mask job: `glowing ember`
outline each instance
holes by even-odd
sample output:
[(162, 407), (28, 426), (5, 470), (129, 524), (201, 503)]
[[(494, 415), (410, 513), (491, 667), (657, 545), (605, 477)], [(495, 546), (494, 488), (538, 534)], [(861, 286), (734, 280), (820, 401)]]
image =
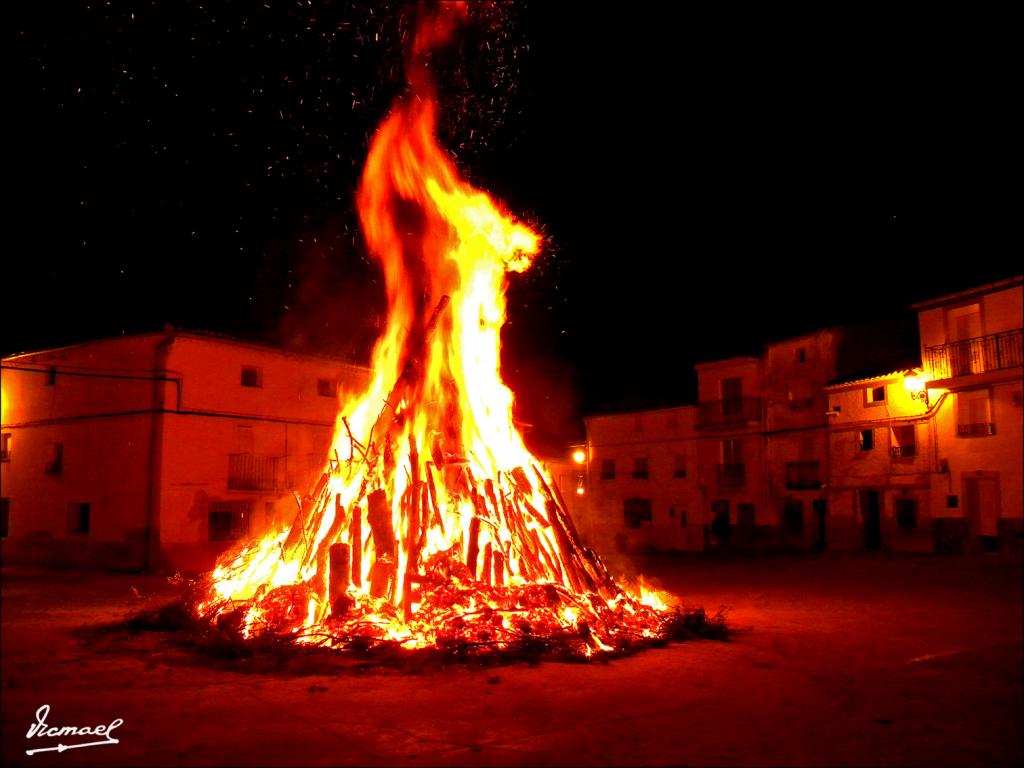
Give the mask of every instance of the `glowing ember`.
[(408, 64), (411, 93), (397, 102), (375, 136), (367, 158), (357, 202), (368, 246), (384, 271), (388, 304), (387, 329), (374, 351), (375, 378), (367, 391), (342, 398), (332, 458), (291, 525), (224, 555), (206, 582), (196, 613), (249, 637), (264, 633), (293, 636), (297, 641), (342, 645), (390, 640), (406, 648), (471, 646), (502, 649), (531, 638), (567, 640), (583, 655), (616, 649), (638, 638), (660, 636), (670, 615), (655, 592), (634, 596), (617, 586), (596, 554), (583, 546), (556, 487), (525, 446), (511, 419), (512, 394), (500, 378), (500, 330), (505, 318), (506, 274), (528, 269), (540, 243), (537, 234), (509, 217), (492, 198), (464, 182), (435, 137), (436, 101), (425, 63), (428, 51), (446, 42), (469, 10), (462, 4), (433, 5), (419, 23)]

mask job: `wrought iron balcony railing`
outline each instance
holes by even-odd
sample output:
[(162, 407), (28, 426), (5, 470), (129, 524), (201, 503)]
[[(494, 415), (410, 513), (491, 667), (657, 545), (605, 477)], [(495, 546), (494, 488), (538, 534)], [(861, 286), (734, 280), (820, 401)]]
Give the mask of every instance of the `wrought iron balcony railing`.
[(698, 414), (696, 422), (696, 429), (725, 429), (745, 426), (752, 422), (759, 422), (762, 418), (762, 400), (758, 398), (734, 398), (722, 400), (701, 402), (698, 406)]
[(801, 462), (787, 462), (785, 466), (785, 484), (787, 489), (796, 490), (802, 490), (817, 489), (821, 487), (821, 481), (818, 461), (803, 461)]
[(745, 464), (739, 463), (721, 464), (717, 465), (717, 478), (718, 486), (723, 488), (730, 487), (741, 487), (745, 486)]
[(890, 450), (891, 456), (894, 458), (901, 458), (914, 457), (916, 454), (916, 445), (905, 445), (903, 446), (892, 446)]
[(228, 488), (234, 490), (247, 490), (251, 491), (272, 490), (278, 490), (278, 484), (280, 457), (255, 454), (241, 453), (239, 454), (229, 454)]
[(988, 422), (980, 423), (966, 423), (957, 425), (957, 435), (960, 437), (971, 437), (990, 436), (995, 434), (995, 427), (994, 423)]
[(1021, 366), (1024, 359), (1024, 349), (1022, 329), (1007, 331), (924, 348), (924, 366), (932, 380), (938, 380)]

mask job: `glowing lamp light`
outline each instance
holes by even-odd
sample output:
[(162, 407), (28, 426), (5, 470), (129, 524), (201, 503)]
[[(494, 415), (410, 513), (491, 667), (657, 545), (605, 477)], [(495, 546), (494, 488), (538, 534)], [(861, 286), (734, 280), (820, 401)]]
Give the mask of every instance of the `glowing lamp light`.
[(573, 461), (577, 464), (583, 464), (586, 458), (586, 454), (584, 450), (580, 449), (576, 449), (572, 454)]
[(911, 399), (923, 402), (927, 407), (928, 403), (928, 392), (924, 378), (917, 370), (910, 370), (904, 373), (904, 385)]
[(581, 485), (580, 485), (576, 487), (576, 494), (581, 496), (585, 494), (585, 490), (583, 486)]

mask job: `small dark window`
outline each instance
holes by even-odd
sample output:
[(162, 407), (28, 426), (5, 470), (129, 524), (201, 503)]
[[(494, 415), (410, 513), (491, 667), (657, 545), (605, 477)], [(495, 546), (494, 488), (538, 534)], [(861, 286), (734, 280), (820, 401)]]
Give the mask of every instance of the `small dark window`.
[(600, 475), (601, 479), (606, 480), (615, 479), (616, 476), (615, 459), (603, 459), (601, 465), (601, 473)]
[(241, 386), (253, 388), (262, 388), (262, 369), (254, 367), (242, 367), (241, 372)]
[(958, 495), (947, 495), (946, 500), (946, 504), (947, 508), (958, 508), (959, 504)]
[(0, 437), (0, 460), (5, 462), (10, 461), (11, 444), (12, 438), (12, 433), (3, 433)]
[(687, 516), (687, 509), (678, 509), (678, 515), (680, 522), (680, 527), (687, 527), (688, 523)]
[(63, 469), (63, 447), (62, 443), (52, 443), (49, 456), (44, 468), (45, 474), (61, 474)]
[(652, 503), (650, 499), (634, 498), (624, 500), (624, 520), (626, 527), (635, 528), (639, 528), (643, 522), (650, 522), (652, 519)]
[(633, 470), (632, 475), (633, 479), (648, 479), (649, 475), (648, 466), (648, 459), (645, 457), (639, 457), (634, 459)]
[(209, 524), (209, 541), (229, 541), (245, 537), (249, 531), (249, 520), (251, 516), (252, 502), (220, 501), (209, 503), (208, 523)]
[(796, 363), (806, 363), (806, 348), (801, 347), (796, 350)]
[(873, 430), (867, 429), (859, 432), (859, 449), (862, 451), (867, 451), (873, 449)]
[(917, 527), (917, 521), (916, 517), (917, 509), (917, 505), (915, 499), (897, 499), (895, 503), (896, 516), (898, 528), (903, 529), (913, 529)]
[(873, 403), (884, 402), (886, 398), (886, 387), (884, 386), (872, 387), (867, 390), (867, 399), (868, 403)]
[(332, 379), (318, 379), (317, 386), (318, 395), (325, 397), (335, 397), (337, 393), (337, 383)]
[(0, 498), (0, 537), (7, 537), (8, 533), (10, 504), (10, 500), (8, 497)]
[(47, 373), (46, 386), (52, 386), (56, 384), (56, 376), (57, 372), (56, 367), (50, 367)]
[(687, 459), (685, 454), (677, 454), (675, 457), (675, 464), (673, 473), (673, 477), (678, 478), (687, 478)]
[(67, 507), (67, 528), (69, 534), (86, 535), (90, 532), (90, 504), (85, 502), (68, 502)]

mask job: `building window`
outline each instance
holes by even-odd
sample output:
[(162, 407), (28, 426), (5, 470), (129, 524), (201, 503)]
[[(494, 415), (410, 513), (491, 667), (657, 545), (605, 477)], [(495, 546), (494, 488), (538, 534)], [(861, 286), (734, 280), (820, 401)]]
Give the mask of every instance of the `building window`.
[(610, 480), (615, 479), (616, 476), (615, 459), (603, 459), (601, 465), (601, 472), (600, 476), (602, 480)]
[(332, 379), (324, 379), (320, 378), (317, 383), (317, 391), (319, 396), (328, 397), (335, 397), (337, 394), (337, 382)]
[(673, 477), (678, 478), (687, 478), (687, 458), (685, 454), (676, 454), (673, 473)]
[(10, 501), (9, 497), (2, 497), (0, 500), (0, 538), (4, 538), (8, 536)]
[(640, 528), (643, 522), (650, 522), (652, 519), (652, 503), (650, 499), (636, 498), (631, 498), (624, 501), (624, 518), (625, 526), (631, 528)]
[(976, 391), (962, 392), (957, 394), (957, 437), (980, 437), (995, 435), (995, 426), (991, 417), (990, 399), (988, 390), (980, 390)]
[(818, 461), (802, 461), (798, 462), (785, 462), (785, 485), (787, 489), (796, 490), (818, 489), (822, 486)]
[(866, 429), (868, 430), (863, 430), (858, 433), (858, 437), (859, 449), (862, 451), (868, 451), (873, 449), (873, 429)]
[(797, 534), (802, 534), (804, 531), (804, 518), (803, 501), (799, 500), (790, 500), (785, 503), (783, 511), (783, 528), (786, 533)]
[(892, 427), (892, 444), (890, 450), (892, 457), (899, 458), (912, 457), (916, 455), (916, 444), (915, 427), (911, 425)]
[(648, 459), (645, 457), (634, 458), (632, 475), (633, 479), (648, 479), (649, 474), (648, 469)]
[(742, 379), (739, 377), (731, 377), (720, 380), (721, 406), (722, 416), (735, 416), (743, 413)]
[(47, 372), (46, 385), (48, 386), (52, 386), (56, 384), (56, 378), (57, 372), (56, 367), (50, 367)]
[(668, 515), (670, 518), (674, 518), (678, 517), (680, 521), (680, 527), (687, 528), (687, 511), (685, 508), (669, 507), (668, 511)]
[(886, 388), (883, 384), (882, 386), (873, 387), (866, 389), (866, 400), (868, 404), (883, 403), (886, 398)]
[(0, 461), (6, 462), (10, 460), (12, 433), (3, 433), (0, 436)]
[(228, 473), (228, 488), (234, 490), (257, 491), (273, 491), (279, 487), (278, 479), (280, 474), (279, 468), (282, 463), (278, 457), (269, 456), (258, 454), (240, 453), (228, 455), (229, 462)]
[(946, 500), (946, 507), (954, 509), (959, 507), (959, 501), (957, 495), (947, 495)]
[(90, 504), (85, 502), (67, 502), (67, 529), (69, 534), (80, 535), (87, 535), (90, 531)]
[(915, 499), (896, 499), (895, 506), (897, 525), (899, 529), (913, 529), (917, 527), (917, 505)]
[(227, 541), (239, 539), (248, 535), (252, 506), (252, 502), (230, 501), (214, 501), (209, 503), (208, 521), (210, 541)]
[(801, 364), (806, 362), (806, 349), (803, 347), (799, 347), (796, 351), (795, 363)]
[(722, 459), (722, 463), (717, 466), (718, 487), (741, 487), (745, 485), (745, 467), (742, 454), (742, 442), (738, 439), (721, 440), (720, 446)]
[(53, 443), (50, 448), (50, 452), (44, 467), (45, 473), (54, 475), (61, 474), (63, 469), (63, 447), (62, 443)]
[(241, 370), (241, 378), (240, 382), (242, 387), (259, 388), (263, 387), (262, 368), (243, 366)]

